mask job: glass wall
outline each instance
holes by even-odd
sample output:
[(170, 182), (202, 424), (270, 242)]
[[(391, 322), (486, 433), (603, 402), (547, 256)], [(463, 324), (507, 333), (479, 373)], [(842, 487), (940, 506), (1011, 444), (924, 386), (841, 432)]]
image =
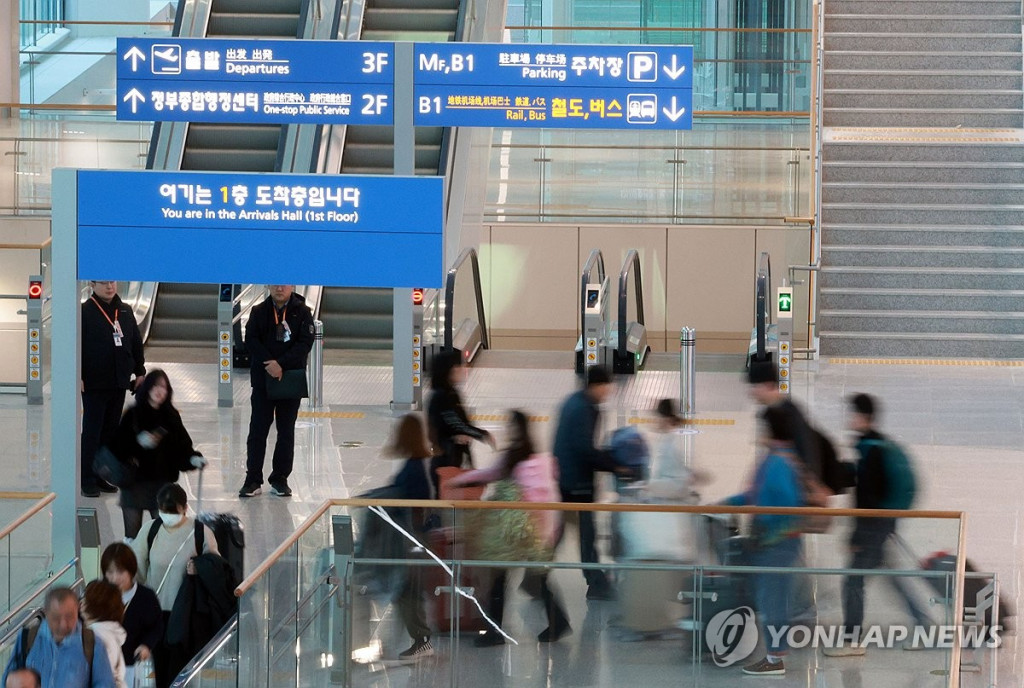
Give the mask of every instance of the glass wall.
[(783, 218), (808, 215), (813, 175), (810, 122), (812, 71), (811, 3), (785, 3), (778, 0), (706, 0), (690, 3), (656, 0), (623, 3), (612, 0), (510, 0), (506, 36), (518, 43), (633, 44), (685, 44), (694, 46), (694, 124), (691, 132), (645, 132), (494, 129), (485, 215), (488, 221), (608, 222), (726, 224), (783, 224)]

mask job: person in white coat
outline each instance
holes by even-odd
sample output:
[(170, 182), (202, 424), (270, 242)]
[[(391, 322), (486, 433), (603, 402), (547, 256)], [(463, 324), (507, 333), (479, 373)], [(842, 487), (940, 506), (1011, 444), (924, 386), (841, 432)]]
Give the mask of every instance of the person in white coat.
[(99, 578), (87, 584), (81, 606), (81, 613), (87, 628), (91, 630), (102, 644), (108, 658), (114, 678), (116, 688), (127, 688), (125, 677), (126, 669), (121, 647), (128, 635), (121, 624), (124, 611), (124, 607), (120, 590), (114, 585)]

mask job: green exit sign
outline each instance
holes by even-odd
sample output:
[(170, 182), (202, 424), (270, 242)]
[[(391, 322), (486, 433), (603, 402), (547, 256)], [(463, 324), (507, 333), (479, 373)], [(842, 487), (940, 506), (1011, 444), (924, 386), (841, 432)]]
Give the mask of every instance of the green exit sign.
[(780, 313), (787, 312), (787, 313), (792, 311), (792, 293), (780, 292), (778, 295), (778, 310)]

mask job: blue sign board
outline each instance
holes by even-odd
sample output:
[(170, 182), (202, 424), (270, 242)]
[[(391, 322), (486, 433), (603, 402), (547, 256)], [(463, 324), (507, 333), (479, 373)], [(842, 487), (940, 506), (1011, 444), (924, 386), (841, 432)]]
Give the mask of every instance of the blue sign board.
[(414, 82), (415, 124), (426, 126), (499, 126), (592, 129), (692, 129), (693, 46), (539, 45), (441, 43), (415, 45)]
[[(443, 179), (438, 177), (294, 175), (248, 173), (78, 170), (78, 278), (206, 283), (244, 283), (321, 284), (331, 286), (411, 288), (440, 288), (443, 284)], [(112, 253), (122, 258), (111, 261)]]
[(117, 38), (117, 119), (123, 120), (243, 123), (302, 123), (390, 125), (393, 121), (394, 48), (392, 43), (341, 41), (258, 40), (242, 39)]

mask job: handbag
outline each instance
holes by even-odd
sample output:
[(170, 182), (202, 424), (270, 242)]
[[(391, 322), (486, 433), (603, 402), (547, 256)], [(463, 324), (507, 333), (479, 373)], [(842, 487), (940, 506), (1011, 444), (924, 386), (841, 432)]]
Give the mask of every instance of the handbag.
[(121, 461), (107, 446), (102, 446), (95, 454), (92, 467), (95, 474), (100, 478), (118, 487), (130, 487), (136, 480), (137, 465), (133, 460), (126, 462)]
[(284, 370), (280, 380), (267, 374), (266, 381), (266, 390), (267, 398), (271, 400), (298, 399), (308, 397), (308, 390), (306, 372), (303, 368), (302, 370)]

